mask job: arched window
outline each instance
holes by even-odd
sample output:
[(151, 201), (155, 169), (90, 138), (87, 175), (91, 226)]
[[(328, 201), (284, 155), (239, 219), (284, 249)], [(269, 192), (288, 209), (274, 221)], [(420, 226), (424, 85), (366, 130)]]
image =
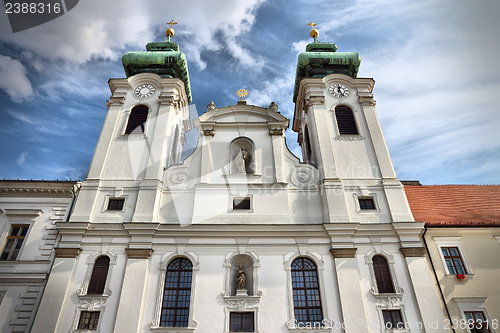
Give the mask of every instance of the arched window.
[(165, 327), (188, 327), (191, 289), (192, 275), (193, 265), (189, 259), (181, 257), (179, 257), (172, 260), (167, 267), (160, 319), (160, 326)]
[(373, 263), (373, 267), (375, 278), (377, 283), (378, 293), (395, 293), (395, 291), (389, 267), (387, 260), (384, 256), (380, 255), (375, 255), (372, 259)]
[(101, 256), (95, 261), (87, 292), (87, 294), (94, 295), (103, 295), (105, 287), (109, 268), (110, 260), (109, 256)]
[(335, 114), (339, 131), (339, 134), (355, 134), (355, 135), (359, 134), (358, 131), (352, 110), (348, 107), (343, 105), (338, 105), (340, 106), (335, 107)]
[(130, 114), (125, 132), (125, 134), (131, 134), (132, 132), (139, 133), (144, 133), (144, 124), (147, 119), (149, 110), (147, 106), (143, 105), (137, 105), (132, 109)]
[(292, 288), (293, 292), (294, 316), (297, 323), (320, 323), (323, 319), (321, 300), (320, 295), (318, 275), (316, 265), (311, 259), (303, 257), (299, 257), (292, 262), (291, 268)]

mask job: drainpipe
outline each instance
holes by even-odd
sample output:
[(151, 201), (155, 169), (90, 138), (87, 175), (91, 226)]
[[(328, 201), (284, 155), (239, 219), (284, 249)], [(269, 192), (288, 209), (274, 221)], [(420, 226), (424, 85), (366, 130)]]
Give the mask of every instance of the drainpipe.
[[(423, 232), (422, 237), (426, 250), (427, 254), (429, 258), (436, 282), (437, 283), (441, 298), (445, 307), (446, 312), (449, 320), (451, 324), (452, 320), (452, 319), (450, 314), (448, 308), (443, 292), (439, 283), (439, 281), (435, 267), (433, 263), (425, 237), (428, 228), (424, 224), (424, 234)], [(452, 324), (450, 326), (454, 333), (456, 333), (455, 329)]]

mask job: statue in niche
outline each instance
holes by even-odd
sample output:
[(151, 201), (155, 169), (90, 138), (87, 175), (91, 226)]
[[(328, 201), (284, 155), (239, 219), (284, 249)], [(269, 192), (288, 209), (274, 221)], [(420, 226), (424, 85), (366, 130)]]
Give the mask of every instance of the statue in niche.
[(247, 289), (245, 288), (246, 282), (246, 274), (243, 268), (243, 263), (239, 263), (239, 269), (237, 272), (237, 278), (236, 276), (237, 284), (237, 289)]
[(247, 151), (245, 147), (240, 147), (239, 150), (234, 159), (234, 161), (236, 168), (237, 173), (247, 173), (247, 167), (250, 160), (250, 155), (248, 151)]

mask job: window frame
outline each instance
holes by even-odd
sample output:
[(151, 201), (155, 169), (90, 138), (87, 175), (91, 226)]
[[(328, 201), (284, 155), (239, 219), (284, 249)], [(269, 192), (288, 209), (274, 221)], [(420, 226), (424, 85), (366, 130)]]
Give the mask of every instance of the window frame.
[[(235, 332), (254, 333), (256, 332), (256, 315), (255, 311), (230, 311), (229, 314), (229, 328), (228, 332), (232, 333)], [(252, 330), (232, 330), (232, 315), (234, 314), (251, 314), (252, 316)]]
[[(443, 246), (440, 248), (448, 271), (451, 275), (466, 274), (467, 274), (466, 267), (459, 248), (456, 246)], [(457, 268), (456, 262), (457, 260), (461, 263), (461, 267), (458, 267)], [(452, 249), (456, 249), (457, 255), (453, 255), (452, 253)], [(448, 251), (449, 255), (444, 254), (444, 250)], [(448, 260), (450, 260), (452, 268), (451, 269), (449, 263), (448, 265)], [(460, 268), (464, 271), (463, 272), (459, 272)], [(452, 274), (452, 270), (454, 271)]]
[[(90, 295), (97, 295), (101, 296), (105, 294), (106, 288), (107, 283), (108, 285), (108, 275), (110, 268), (111, 257), (104, 255), (98, 256), (95, 261), (92, 270), (92, 271), (87, 290), (87, 294)], [(102, 284), (101, 280), (103, 279), (102, 275), (103, 275), (101, 271), (97, 280), (94, 280), (95, 273), (97, 267), (100, 271), (102, 267), (106, 267), (106, 271), (104, 279), (104, 284)], [(96, 265), (101, 258), (107, 258), (107, 264), (106, 266), (96, 266)], [(91, 288), (98, 288), (96, 293), (88, 293)], [(94, 287), (93, 287), (92, 282), (93, 282), (98, 286)], [(102, 287), (102, 292), (98, 292)]]
[[(360, 210), (361, 211), (377, 211), (374, 198), (370, 196), (364, 196), (362, 197), (358, 197), (358, 202)], [(372, 207), (370, 208), (363, 207), (362, 202), (371, 202)]]
[[(112, 275), (113, 268), (116, 264), (117, 259), (117, 255), (109, 250), (105, 253), (97, 251), (88, 256), (86, 263), (88, 265), (85, 277), (82, 286), (76, 293), (79, 297), (83, 297), (104, 298), (111, 296), (112, 292), (110, 289), (111, 282), (110, 282)], [(109, 264), (108, 273), (107, 271), (106, 281), (103, 294), (97, 294), (90, 295), (87, 294), (95, 263), (98, 258), (106, 255), (110, 259)]]
[[(151, 330), (161, 332), (170, 332), (173, 328), (177, 332), (194, 332), (198, 325), (198, 324), (193, 318), (194, 303), (191, 301), (195, 299), (196, 283), (197, 272), (199, 271), (199, 263), (197, 254), (188, 252), (178, 253), (180, 252), (168, 252), (163, 255), (164, 260), (161, 261), (159, 266), (160, 274), (158, 274), (158, 284), (156, 299), (156, 304), (154, 310), (154, 317), (152, 321), (150, 321), (148, 325)], [(160, 322), (164, 288), (167, 269), (169, 263), (177, 257), (184, 257), (191, 261), (192, 265), (191, 290), (191, 297), (189, 311), (188, 327), (166, 327), (160, 326)]]
[[(122, 135), (127, 136), (131, 134), (136, 135), (146, 135), (147, 129), (147, 125), (151, 112), (151, 107), (145, 104), (141, 103), (131, 107), (128, 111), (128, 115), (125, 124)], [(130, 120), (133, 114), (134, 109), (139, 108), (142, 107), (147, 108), (147, 113), (144, 122), (134, 128), (129, 132), (127, 131)], [(142, 127), (142, 132), (136, 132), (134, 131), (138, 128), (136, 127)]]
[[(466, 310), (468, 311), (463, 311), (463, 315), (465, 320), (468, 322), (467, 313), (471, 313), (475, 321), (477, 322), (476, 315), (477, 313), (481, 313), (482, 316), (484, 320), (483, 323), (486, 323), (486, 329), (488, 333), (492, 333), (491, 326), (490, 328), (491, 323), (485, 312), (480, 310)], [(467, 325), (467, 329), (469, 333), (471, 333), (471, 330), (469, 325)], [(483, 326), (481, 323), (481, 328), (483, 328)]]
[[(175, 261), (180, 261), (179, 268), (169, 270), (175, 272), (174, 277), (176, 281), (174, 282), (175, 286), (171, 287), (167, 287), (167, 282), (166, 279), (163, 288), (162, 305), (160, 311), (160, 316), (159, 327), (170, 328), (177, 328), (179, 327), (184, 328), (189, 327), (189, 313), (192, 306), (192, 299), (191, 295), (192, 289), (193, 264), (189, 259), (183, 256), (177, 256), (168, 263), (165, 278), (168, 278), (169, 268)], [(182, 326), (176, 325), (179, 324), (177, 315), (174, 316), (174, 321), (172, 326), (167, 325), (163, 326), (162, 324), (163, 310), (169, 311), (173, 310), (175, 315), (178, 310), (186, 310), (186, 307), (179, 304), (187, 302), (183, 300), (181, 292), (183, 290), (189, 290), (187, 311), (188, 315), (184, 326), (184, 320), (180, 323)], [(174, 296), (175, 299), (174, 304), (176, 305), (169, 307), (165, 307), (164, 304), (168, 296)], [(189, 288), (182, 288), (182, 284), (188, 283), (182, 279), (186, 272), (189, 272)], [(182, 268), (182, 261), (186, 261), (189, 262), (190, 268), (189, 270)], [(170, 295), (167, 295), (167, 290), (174, 292)]]
[[(395, 259), (393, 255), (386, 251), (371, 251), (365, 255), (365, 262), (369, 267), (370, 274), (371, 280), (371, 284), (370, 293), (377, 298), (393, 298), (402, 299), (404, 291), (400, 286), (397, 279), (396, 272), (394, 267), (395, 263)], [(377, 256), (377, 254), (385, 258), (387, 262), (392, 283), (394, 289), (394, 293), (383, 293), (379, 292), (378, 285), (373, 264), (373, 257)]]
[[(377, 193), (369, 192), (368, 190), (364, 189), (359, 193), (353, 193), (354, 203), (356, 213), (365, 214), (370, 214), (377, 213), (381, 212), (380, 205), (378, 201)], [(367, 199), (369, 198), (373, 200), (374, 208), (372, 209), (361, 209), (360, 201), (358, 200), (363, 199)]]
[(456, 277), (456, 274), (452, 274), (448, 269), (444, 255), (442, 251), (442, 247), (457, 247), (463, 262), (465, 271), (465, 275), (468, 279), (474, 276), (471, 270), (464, 252), (460, 244), (461, 236), (436, 236), (432, 238), (435, 242), (438, 252), (440, 258), (442, 263), (445, 276), (452, 277)]
[[(23, 223), (12, 223), (9, 228), (4, 240), (1, 252), (0, 253), (0, 258), (4, 253), (9, 240), (10, 239), (14, 239), (14, 242), (12, 246), (6, 259), (1, 259), (0, 262), (8, 262), (19, 261), (23, 250), (25, 246), (27, 238), (28, 238), (31, 226), (31, 224)], [(15, 235), (14, 237), (11, 233), (15, 227), (19, 227), (23, 228), (24, 227), (26, 228), (26, 232), (24, 236)], [(17, 253), (16, 257), (12, 260), (12, 254), (15, 249), (19, 239), (23, 239)], [(23, 229), (19, 229), (19, 232)]]
[[(409, 323), (406, 316), (405, 307), (404, 305), (397, 305), (391, 306), (387, 305), (381, 306), (380, 304), (377, 308), (378, 313), (379, 317), (379, 321), (381, 332), (386, 333), (396, 332), (401, 333), (409, 333), (410, 329), (408, 327), (404, 327), (406, 323)], [(400, 311), (401, 319), (403, 323), (403, 328), (386, 328), (386, 324), (384, 316), (384, 311), (394, 311), (396, 310)]]
[[(252, 194), (240, 195), (232, 195), (231, 193), (229, 203), (229, 210), (227, 210), (231, 213), (253, 213), (254, 211), (254, 199)], [(234, 200), (245, 199), (249, 198), (250, 204), (250, 208), (248, 209), (235, 209), (234, 206)]]
[[(290, 332), (293, 332), (302, 329), (295, 324), (295, 314), (293, 304), (292, 273), (292, 262), (299, 257), (306, 257), (312, 260), (316, 266), (318, 274), (320, 298), (325, 301), (327, 298), (325, 292), (325, 282), (323, 274), (324, 270), (324, 264), (323, 257), (319, 254), (315, 252), (310, 252), (300, 253), (291, 253), (285, 257), (285, 261), (283, 262), (284, 268), (287, 273), (288, 295), (288, 301), (291, 306), (288, 307), (288, 321), (284, 324)], [(328, 302), (322, 301), (321, 305), (323, 316), (329, 313), (327, 303)], [(324, 328), (318, 329), (322, 332), (331, 332), (331, 328), (322, 327)], [(331, 320), (328, 318), (322, 318), (325, 320)]]
[[(97, 331), (99, 327), (99, 323), (100, 319), (101, 311), (96, 311), (82, 310), (81, 312), (80, 310), (80, 315), (78, 319), (78, 322), (76, 330), (79, 331), (89, 331), (93, 332)], [(89, 322), (92, 321), (92, 316), (93, 314), (97, 314), (97, 323), (95, 324), (95, 328), (91, 329), (92, 328), (81, 328), (80, 326), (82, 318), (82, 317), (84, 313), (89, 313), (90, 315)]]
[[(489, 324), (488, 325), (489, 333), (496, 333), (496, 331), (491, 325), (492, 321), (489, 315), (485, 304), (487, 297), (454, 297), (452, 301), (455, 301), (458, 306), (462, 320), (467, 320), (465, 313), (468, 312), (482, 312)], [(466, 329), (468, 333), (471, 333), (471, 331), (467, 325)]]
[[(114, 212), (122, 211), (125, 207), (125, 197), (109, 197), (107, 201), (107, 211), (116, 211)], [(110, 206), (112, 202), (121, 202), (121, 208), (119, 209), (110, 209)]]

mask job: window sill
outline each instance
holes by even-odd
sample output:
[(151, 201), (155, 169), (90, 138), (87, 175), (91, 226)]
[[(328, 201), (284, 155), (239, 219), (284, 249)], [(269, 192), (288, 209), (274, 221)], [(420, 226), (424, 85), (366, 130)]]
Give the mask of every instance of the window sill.
[(336, 135), (335, 140), (353, 141), (356, 140), (364, 140), (364, 136), (363, 135), (355, 134), (341, 134), (337, 136)]
[(150, 328), (150, 330), (155, 332), (174, 333), (186, 333), (193, 332), (197, 329), (193, 327), (158, 327), (156, 328)]
[[(461, 279), (457, 278), (457, 275), (455, 274), (448, 274), (447, 272), (446, 277), (455, 279), (459, 280)], [(465, 275), (465, 279), (463, 280), (467, 280), (472, 278), (476, 275), (474, 274), (463, 274)]]

